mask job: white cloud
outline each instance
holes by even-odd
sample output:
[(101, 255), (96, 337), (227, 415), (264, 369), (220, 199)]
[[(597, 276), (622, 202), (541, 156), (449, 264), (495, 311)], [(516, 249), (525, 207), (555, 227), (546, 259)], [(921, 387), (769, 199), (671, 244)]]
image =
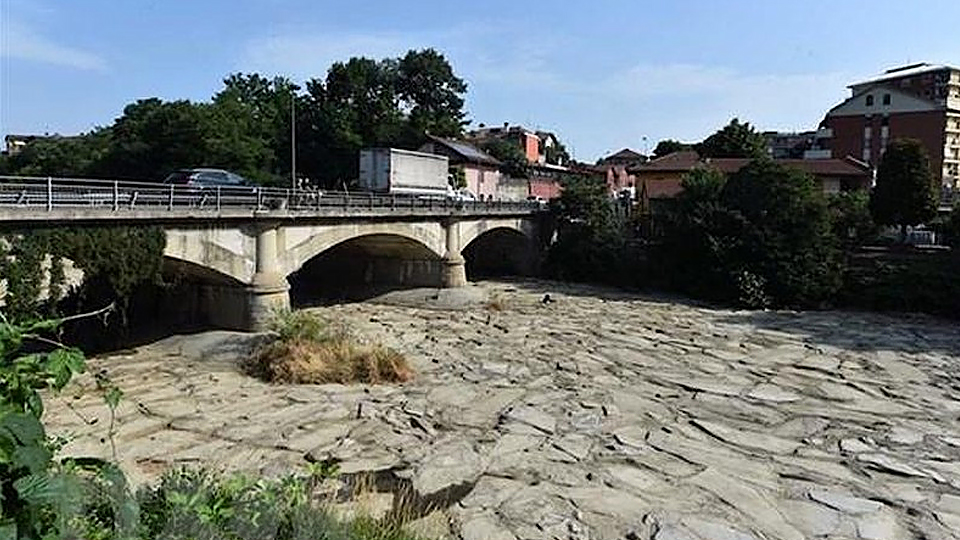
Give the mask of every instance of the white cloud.
[(82, 70), (103, 71), (107, 69), (107, 64), (103, 58), (95, 54), (54, 42), (28, 26), (12, 20), (5, 20), (2, 25), (3, 36), (0, 42), (0, 56), (5, 57), (50, 64)]

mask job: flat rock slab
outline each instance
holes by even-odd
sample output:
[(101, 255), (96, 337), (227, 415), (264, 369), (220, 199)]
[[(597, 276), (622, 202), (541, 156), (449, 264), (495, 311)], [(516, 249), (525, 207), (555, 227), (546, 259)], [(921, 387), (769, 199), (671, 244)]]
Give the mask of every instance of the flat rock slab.
[[(320, 307), (326, 316), (349, 323), (358, 335), (404, 353), (418, 373), (404, 385), (272, 385), (248, 377), (238, 366), (266, 336), (218, 331), (171, 337), (138, 349), (89, 361), (90, 374), (104, 369), (125, 394), (116, 416), (118, 458), (135, 484), (154, 481), (166, 470), (180, 466), (221, 468), (265, 475), (303, 473), (310, 462), (338, 463), (344, 479), (373, 478), (379, 500), (389, 503), (393, 492), (432, 512), (410, 524), (461, 539), (539, 538), (664, 540), (846, 538), (851, 539), (952, 538), (960, 528), (960, 405), (955, 389), (960, 358), (960, 325), (927, 317), (836, 312), (786, 312), (713, 309), (675, 298), (637, 295), (604, 288), (530, 280), (481, 283), (457, 290), (420, 289), (390, 293), (371, 302)], [(111, 457), (106, 427), (111, 419), (91, 375), (83, 375), (65, 390), (62, 398), (47, 398), (45, 418), (50, 435), (74, 434), (64, 454)]]

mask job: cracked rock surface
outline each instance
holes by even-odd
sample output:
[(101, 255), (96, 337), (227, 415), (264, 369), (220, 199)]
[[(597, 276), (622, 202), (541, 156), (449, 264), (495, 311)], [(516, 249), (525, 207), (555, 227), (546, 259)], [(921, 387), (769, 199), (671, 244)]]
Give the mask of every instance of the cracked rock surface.
[[(268, 385), (240, 373), (236, 363), (259, 337), (225, 331), (173, 337), (136, 350), (90, 361), (91, 373), (104, 368), (125, 393), (119, 409), (116, 441), (120, 460), (134, 481), (151, 481), (168, 467), (204, 465), (271, 475), (301, 470), (308, 460), (338, 460), (343, 474), (372, 473), (385, 490), (394, 490), (443, 513), (444, 535), (461, 539), (612, 538), (669, 540), (842, 538), (849, 539), (960, 539), (960, 326), (929, 317), (838, 312), (762, 312), (713, 309), (681, 301), (538, 281), (476, 284), (498, 300), (495, 306), (478, 304), (453, 311), (370, 304), (341, 305), (322, 309), (355, 325), (359, 335), (402, 351), (418, 374), (413, 382), (400, 386)], [(107, 410), (92, 392), (93, 378), (85, 376), (48, 404), (46, 418), (52, 434), (73, 434), (66, 454), (110, 456)]]

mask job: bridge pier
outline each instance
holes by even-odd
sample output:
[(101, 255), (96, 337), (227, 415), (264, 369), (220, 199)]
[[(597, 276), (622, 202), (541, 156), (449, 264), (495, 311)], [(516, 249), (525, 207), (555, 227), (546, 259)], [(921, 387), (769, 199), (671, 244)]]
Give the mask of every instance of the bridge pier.
[(467, 285), (467, 281), (465, 267), (465, 260), (462, 255), (460, 245), (459, 222), (455, 220), (451, 219), (444, 222), (444, 227), (446, 235), (446, 241), (445, 243), (446, 251), (441, 262), (441, 288), (452, 288), (463, 287)]
[(264, 224), (258, 231), (256, 241), (256, 253), (255, 266), (256, 270), (247, 289), (247, 329), (253, 331), (262, 331), (266, 328), (276, 311), (290, 308), (289, 285), (281, 270), (278, 254), (277, 231), (277, 224)]

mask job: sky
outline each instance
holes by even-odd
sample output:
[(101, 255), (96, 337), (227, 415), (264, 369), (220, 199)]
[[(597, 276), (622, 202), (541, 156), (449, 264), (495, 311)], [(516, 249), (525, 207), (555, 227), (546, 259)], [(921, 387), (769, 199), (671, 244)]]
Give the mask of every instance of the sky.
[(762, 130), (793, 131), (815, 129), (826, 111), (849, 96), (847, 85), (892, 67), (920, 61), (960, 66), (960, 0), (806, 0), (798, 3), (775, 0), (641, 0), (545, 1), (379, 0), (0, 0), (0, 134), (76, 133), (111, 124), (127, 104), (142, 98), (207, 100), (221, 88), (224, 76), (238, 72), (288, 76), (298, 82), (325, 76), (329, 64), (355, 56), (396, 57), (411, 49), (432, 47), (444, 54), (467, 85), (466, 109), (473, 126), (508, 123), (555, 132), (577, 160), (590, 162), (625, 147), (648, 152), (663, 138), (698, 142), (737, 116)]

